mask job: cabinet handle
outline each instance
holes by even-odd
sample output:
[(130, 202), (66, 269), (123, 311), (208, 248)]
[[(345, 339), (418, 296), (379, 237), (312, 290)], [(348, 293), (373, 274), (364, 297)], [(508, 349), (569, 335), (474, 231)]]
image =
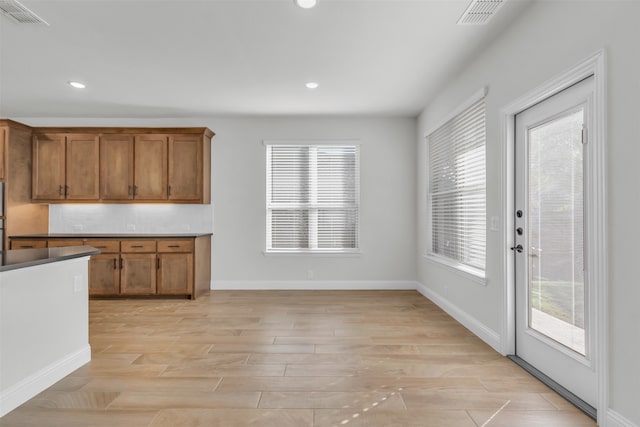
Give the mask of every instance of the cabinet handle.
[(160, 269), (160, 258), (157, 258), (157, 269)]
[(64, 195), (63, 194), (63, 186), (61, 185), (59, 185), (58, 194), (60, 196)]
[(169, 184), (168, 189), (168, 196), (171, 196), (171, 187)]
[(124, 268), (123, 267), (123, 260), (124, 259), (120, 258), (120, 269)]
[(113, 262), (113, 269), (116, 270), (117, 268), (117, 261), (114, 257)]
[(142, 248), (145, 246), (141, 245), (133, 245), (130, 247), (135, 248)]
[(177, 245), (170, 245), (167, 247), (172, 248), (178, 248), (181, 246)]
[(108, 247), (104, 246), (94, 246), (95, 248), (100, 249), (105, 249)]
[(34, 246), (32, 245), (23, 245), (19, 247), (22, 248), (28, 248), (26, 249), (30, 248), (34, 248)]

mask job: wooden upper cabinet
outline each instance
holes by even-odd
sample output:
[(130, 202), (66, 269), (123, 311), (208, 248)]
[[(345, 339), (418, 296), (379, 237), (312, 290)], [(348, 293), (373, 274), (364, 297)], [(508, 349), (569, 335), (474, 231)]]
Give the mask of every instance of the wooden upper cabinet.
[[(116, 203), (141, 202), (196, 203), (208, 204), (211, 200), (211, 139), (214, 134), (208, 128), (71, 128), (35, 128), (33, 136), (32, 200), (36, 201), (57, 202), (81, 202), (96, 201)], [(0, 128), (0, 147), (6, 137)], [(3, 164), (0, 157), (0, 178), (3, 172)]]
[(99, 135), (85, 134), (35, 134), (33, 141), (32, 199), (37, 200), (47, 200), (51, 201), (64, 200), (97, 201), (99, 197), (99, 170), (98, 166), (99, 152)]
[(104, 200), (129, 200), (133, 199), (134, 174), (134, 140), (133, 136), (121, 135), (105, 135), (101, 138), (100, 145), (100, 198)]
[(35, 200), (61, 200), (65, 199), (65, 187), (66, 183), (65, 158), (66, 153), (65, 146), (66, 139), (64, 134), (39, 134), (33, 136), (32, 191), (32, 198)]
[(167, 200), (167, 169), (168, 165), (167, 160), (168, 151), (166, 135), (142, 135), (135, 137), (134, 152), (134, 198), (138, 200)]
[(169, 136), (168, 191), (168, 199), (178, 201), (192, 201), (196, 202), (202, 200), (203, 184), (203, 144), (202, 137), (198, 135)]
[(66, 138), (66, 185), (65, 192), (67, 200), (99, 200), (99, 136), (95, 135), (68, 135)]

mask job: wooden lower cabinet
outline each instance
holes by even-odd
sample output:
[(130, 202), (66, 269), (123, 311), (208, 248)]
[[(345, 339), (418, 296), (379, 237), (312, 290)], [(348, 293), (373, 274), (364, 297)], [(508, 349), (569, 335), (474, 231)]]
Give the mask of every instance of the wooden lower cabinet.
[(151, 295), (156, 294), (157, 262), (156, 253), (144, 254), (133, 253), (129, 254), (122, 253), (121, 256), (122, 263), (121, 274), (121, 281), (120, 294), (125, 295)]
[(89, 295), (93, 297), (144, 296), (164, 295), (189, 297), (193, 299), (210, 289), (211, 273), (211, 239), (209, 235), (193, 237), (180, 236), (163, 238), (159, 237), (133, 236), (129, 238), (115, 237), (86, 237), (75, 235), (72, 237), (58, 236), (54, 238), (27, 236), (14, 236), (10, 238), (11, 249), (39, 248), (88, 245), (99, 249), (102, 253), (91, 257), (89, 264)]
[(119, 266), (120, 254), (100, 254), (92, 256), (89, 262), (89, 296), (101, 296), (116, 295), (120, 293), (120, 270)]
[(158, 294), (169, 295), (177, 295), (189, 294), (191, 289), (193, 289), (193, 257), (191, 253), (178, 254), (172, 253), (161, 253), (157, 255), (159, 267), (158, 272)]

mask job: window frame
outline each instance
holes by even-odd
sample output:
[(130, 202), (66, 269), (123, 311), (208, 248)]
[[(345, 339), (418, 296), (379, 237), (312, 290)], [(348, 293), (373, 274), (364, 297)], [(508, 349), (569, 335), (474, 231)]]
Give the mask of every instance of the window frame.
[(481, 100), (486, 99), (487, 91), (487, 87), (483, 87), (447, 115), (424, 133), (424, 138), (426, 158), (426, 171), (425, 175), (426, 181), (425, 215), (426, 245), (425, 252), (423, 257), (430, 262), (462, 275), (468, 279), (482, 285), (487, 285), (486, 275), (487, 261), (486, 256), (488, 223), (487, 219), (486, 202), (486, 106), (485, 104), (485, 142), (484, 144), (485, 156), (485, 228), (484, 248), (485, 252), (484, 267), (483, 269), (467, 264), (455, 259), (433, 251), (433, 218), (431, 190), (431, 175), (430, 140), (431, 135), (452, 120)]
[[(332, 140), (262, 140), (265, 150), (265, 244), (263, 254), (266, 256), (276, 256), (280, 255), (289, 256), (302, 256), (306, 255), (319, 256), (327, 256), (331, 257), (338, 256), (358, 256), (361, 254), (360, 243), (360, 226), (361, 222), (360, 211), (361, 207), (360, 196), (360, 181), (361, 143), (359, 140), (349, 139), (339, 140), (336, 139)], [(268, 154), (268, 146), (299, 146), (304, 147), (343, 146), (356, 147), (356, 155), (355, 198), (355, 207), (357, 214), (357, 221), (355, 231), (355, 248), (275, 248), (270, 248), (270, 243), (269, 210), (274, 208), (270, 207), (269, 194), (269, 186), (270, 166)], [(313, 225), (309, 227), (313, 230)]]

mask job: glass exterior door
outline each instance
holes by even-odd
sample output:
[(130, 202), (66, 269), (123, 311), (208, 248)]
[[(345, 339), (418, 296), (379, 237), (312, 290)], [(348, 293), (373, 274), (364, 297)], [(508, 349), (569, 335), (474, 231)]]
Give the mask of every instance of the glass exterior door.
[(590, 121), (593, 80), (592, 76), (516, 115), (515, 186), (514, 250), (516, 285), (516, 355), (592, 406), (596, 407), (597, 381), (593, 356), (592, 295), (587, 266), (584, 262), (589, 240), (585, 232), (585, 154), (585, 145)]

